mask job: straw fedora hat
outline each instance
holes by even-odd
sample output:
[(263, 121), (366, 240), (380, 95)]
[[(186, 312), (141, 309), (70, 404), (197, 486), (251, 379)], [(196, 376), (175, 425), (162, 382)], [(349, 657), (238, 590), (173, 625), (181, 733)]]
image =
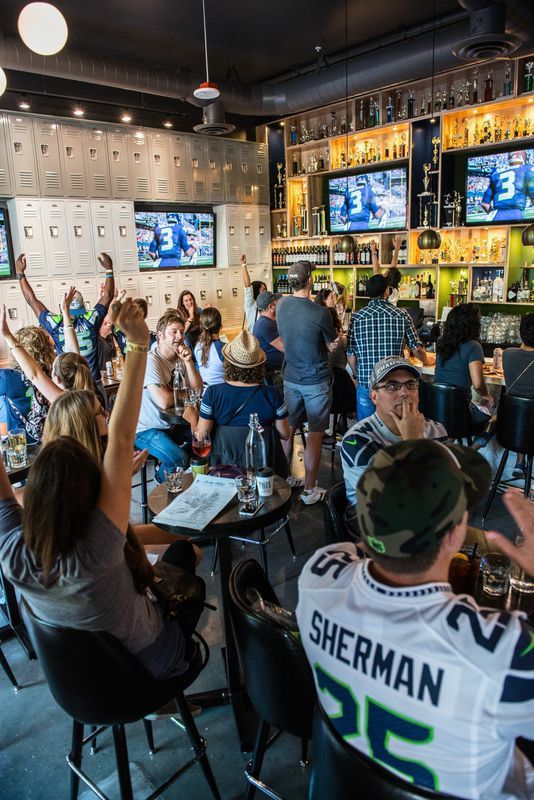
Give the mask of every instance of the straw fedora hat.
[(245, 369), (257, 367), (266, 361), (266, 356), (260, 346), (259, 342), (255, 336), (246, 330), (242, 330), (232, 341), (224, 345), (222, 349), (222, 353), (225, 359), (231, 364), (237, 367)]

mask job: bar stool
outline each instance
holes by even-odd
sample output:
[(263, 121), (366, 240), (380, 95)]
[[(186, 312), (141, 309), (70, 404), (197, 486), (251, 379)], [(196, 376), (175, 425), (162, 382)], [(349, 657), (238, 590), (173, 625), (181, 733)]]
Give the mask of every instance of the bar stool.
[(474, 433), (468, 399), (462, 390), (454, 386), (421, 380), (419, 394), (419, 409), (427, 419), (439, 422), (444, 426), (450, 438), (461, 443), (465, 438), (470, 447)]
[(339, 418), (343, 420), (346, 428), (348, 414), (353, 414), (356, 408), (356, 389), (354, 383), (349, 374), (345, 369), (334, 368), (334, 377), (332, 401), (330, 412), (333, 416), (331, 454), (331, 466), (333, 469), (336, 445), (336, 431)]
[(525, 498), (529, 495), (533, 468), (534, 446), (534, 399), (516, 396), (506, 393), (501, 396), (497, 412), (496, 438), (499, 445), (505, 449), (492, 484), (482, 518), (485, 521), (501, 479), (510, 451), (526, 455), (526, 474), (524, 488)]
[(0, 665), (10, 681), (13, 686), (15, 692), (17, 692), (22, 688), (18, 683), (6, 657), (3, 652), (0, 645)]

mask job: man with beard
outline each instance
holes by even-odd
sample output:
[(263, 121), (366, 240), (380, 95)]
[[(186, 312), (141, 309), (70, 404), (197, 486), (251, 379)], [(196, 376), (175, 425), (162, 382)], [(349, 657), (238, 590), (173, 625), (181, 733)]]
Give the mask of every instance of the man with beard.
[(357, 537), (358, 531), (356, 516), (356, 485), (372, 457), (381, 449), (404, 440), (423, 439), (430, 439), (442, 442), (447, 441), (447, 432), (441, 423), (426, 419), (418, 410), (420, 372), (409, 360), (399, 356), (390, 356), (379, 361), (372, 370), (370, 381), (370, 398), (375, 406), (375, 412), (370, 416), (359, 421), (347, 431), (342, 441), (341, 455), (348, 505), (345, 515), (345, 520), (350, 531)]

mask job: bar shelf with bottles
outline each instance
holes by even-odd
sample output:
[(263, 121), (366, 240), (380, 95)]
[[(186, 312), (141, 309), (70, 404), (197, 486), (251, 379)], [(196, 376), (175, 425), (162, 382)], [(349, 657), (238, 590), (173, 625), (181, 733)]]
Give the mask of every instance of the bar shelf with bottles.
[(410, 253), (414, 264), (448, 264), (485, 265), (489, 266), (506, 264), (508, 255), (508, 228), (504, 227), (480, 228), (468, 227), (440, 229), (441, 243), (439, 250), (420, 250), (417, 245), (419, 231), (411, 231), (410, 236)]
[(443, 150), (475, 149), (484, 148), (490, 145), (512, 143), (517, 140), (527, 142), (534, 133), (534, 106), (532, 97), (521, 100), (515, 98), (504, 101), (497, 101), (486, 104), (482, 107), (448, 113), (443, 115)]

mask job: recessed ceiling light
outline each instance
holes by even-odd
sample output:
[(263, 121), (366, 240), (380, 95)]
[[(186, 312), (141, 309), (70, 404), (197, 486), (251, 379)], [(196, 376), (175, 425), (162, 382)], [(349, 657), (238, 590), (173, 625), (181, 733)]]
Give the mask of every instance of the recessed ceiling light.
[(167, 120), (163, 122), (163, 126), (166, 128), (171, 128), (173, 127), (173, 123), (169, 120)]
[(129, 123), (132, 121), (132, 117), (130, 113), (128, 112), (124, 112), (121, 117), (121, 121), (124, 123)]
[(78, 107), (75, 107), (73, 111), (74, 116), (78, 117), (82, 117), (84, 115), (85, 111), (82, 109)]
[(18, 106), (20, 109), (25, 111), (30, 109), (31, 108), (30, 104), (26, 98), (21, 98), (18, 103)]

